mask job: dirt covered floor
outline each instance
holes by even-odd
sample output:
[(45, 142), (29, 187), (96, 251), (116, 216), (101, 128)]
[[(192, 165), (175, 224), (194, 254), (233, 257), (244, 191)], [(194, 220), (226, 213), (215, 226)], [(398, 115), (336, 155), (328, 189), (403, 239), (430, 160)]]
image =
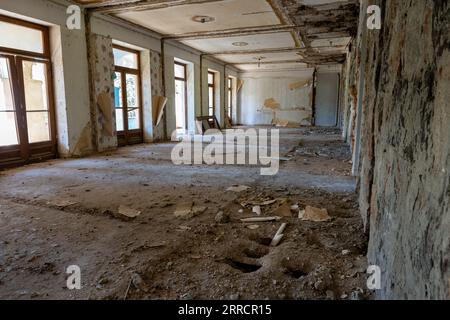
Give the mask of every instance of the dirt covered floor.
[[(370, 296), (366, 289), (366, 240), (357, 207), (354, 178), (350, 176), (350, 153), (336, 129), (281, 129), (281, 155), (285, 157), (276, 176), (261, 176), (258, 167), (205, 165), (175, 166), (170, 159), (172, 143), (124, 147), (115, 152), (84, 159), (58, 160), (0, 172), (0, 299), (365, 299)], [(256, 223), (244, 223), (239, 219), (257, 216), (252, 211), (254, 204), (261, 204), (262, 216), (270, 216), (281, 204), (298, 205), (300, 211), (307, 206), (327, 209), (332, 220), (324, 222), (302, 221), (296, 213), (279, 221)], [(82, 290), (68, 290), (66, 286), (66, 267), (77, 264), (81, 269)], [(288, 224), (281, 242), (277, 247), (270, 247), (270, 241), (284, 221)], [(137, 210), (142, 213), (134, 219), (127, 219), (118, 211)], [(243, 185), (251, 188), (240, 192), (226, 191), (230, 186)], [(189, 214), (180, 214), (180, 208), (190, 208)]]

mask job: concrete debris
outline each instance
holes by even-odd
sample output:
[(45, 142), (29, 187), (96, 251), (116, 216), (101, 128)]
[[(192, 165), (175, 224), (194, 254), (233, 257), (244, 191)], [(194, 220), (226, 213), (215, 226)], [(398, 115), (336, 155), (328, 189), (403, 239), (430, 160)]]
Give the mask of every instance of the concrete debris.
[(118, 210), (119, 214), (120, 214), (128, 218), (133, 218), (131, 219), (138, 217), (141, 213), (141, 211), (136, 210), (132, 208), (130, 208), (126, 206), (121, 205)]
[(222, 211), (219, 211), (215, 217), (215, 221), (218, 223), (223, 224), (230, 222), (230, 216)]
[(349, 255), (351, 251), (349, 250), (342, 250), (342, 255), (344, 256)]
[(261, 215), (261, 207), (259, 206), (255, 206), (252, 208), (252, 212), (259, 216)]
[(249, 218), (241, 219), (241, 222), (246, 222), (250, 223), (257, 222), (266, 222), (277, 221), (281, 220), (281, 217), (275, 216), (271, 217), (259, 217)]
[(255, 230), (259, 228), (261, 226), (257, 225), (251, 224), (253, 225), (248, 225), (245, 227), (251, 230)]
[(328, 214), (328, 211), (325, 209), (321, 209), (309, 206), (305, 207), (305, 212), (302, 218), (303, 222), (304, 221), (323, 222), (331, 220), (331, 218)]
[(193, 206), (193, 201), (185, 203), (179, 204), (178, 204), (174, 213), (175, 216), (181, 218), (179, 217), (184, 218), (188, 217), (191, 215), (191, 211)]
[(284, 236), (284, 234), (283, 233), (287, 225), (286, 223), (283, 223), (273, 238), (271, 244), (269, 244), (273, 247), (276, 247), (281, 241)]
[(175, 210), (174, 215), (179, 218), (192, 218), (201, 214), (205, 212), (208, 208), (205, 206), (197, 206), (192, 202), (188, 202), (184, 203), (178, 204)]
[(273, 215), (284, 217), (292, 217), (291, 206), (286, 199), (279, 207), (272, 212)]
[(244, 185), (240, 185), (238, 186), (233, 186), (228, 188), (227, 191), (230, 191), (238, 193), (245, 191), (251, 188), (249, 187)]
[(305, 210), (299, 210), (298, 217), (299, 219), (303, 219), (303, 218), (305, 214)]

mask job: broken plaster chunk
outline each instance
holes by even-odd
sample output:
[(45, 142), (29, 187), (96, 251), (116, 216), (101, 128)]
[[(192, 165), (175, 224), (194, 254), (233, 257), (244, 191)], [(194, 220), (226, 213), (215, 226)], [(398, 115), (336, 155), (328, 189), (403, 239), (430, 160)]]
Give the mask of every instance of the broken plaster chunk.
[(250, 189), (250, 187), (243, 185), (239, 185), (241, 186), (233, 186), (228, 188), (227, 191), (230, 191), (238, 193), (245, 191), (249, 189)]
[(331, 218), (328, 213), (327, 209), (321, 209), (309, 206), (305, 207), (305, 212), (302, 218), (303, 221), (321, 222), (325, 222), (331, 220)]
[(287, 226), (287, 223), (283, 223), (280, 227), (275, 235), (272, 240), (271, 244), (269, 244), (273, 247), (276, 247), (281, 241), (284, 236), (284, 234), (283, 233)]
[(138, 217), (141, 213), (141, 211), (136, 210), (132, 208), (131, 208), (121, 205), (118, 210), (118, 211), (120, 214), (129, 218), (134, 218)]
[(182, 218), (187, 217), (191, 215), (191, 211), (193, 206), (193, 202), (186, 202), (188, 203), (184, 203), (178, 204), (174, 213), (175, 216), (179, 218)]
[(274, 217), (259, 217), (249, 218), (241, 219), (241, 222), (246, 222), (250, 223), (259, 222), (268, 222), (281, 220), (281, 217), (277, 216), (272, 216)]
[(261, 215), (261, 208), (258, 204), (256, 207), (255, 205), (252, 209), (252, 212), (259, 216)]
[(252, 225), (248, 225), (245, 227), (251, 230), (255, 230), (259, 228), (261, 226), (253, 224)]

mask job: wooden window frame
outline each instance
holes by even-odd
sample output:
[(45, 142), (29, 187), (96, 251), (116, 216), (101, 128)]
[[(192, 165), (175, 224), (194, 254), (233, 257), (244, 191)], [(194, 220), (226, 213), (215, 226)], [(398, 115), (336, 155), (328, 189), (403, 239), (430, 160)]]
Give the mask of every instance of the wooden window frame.
[(184, 82), (185, 100), (185, 127), (184, 129), (188, 130), (188, 97), (187, 78), (187, 69), (188, 65), (184, 63), (178, 61), (174, 61), (174, 65), (182, 66), (184, 70), (184, 78), (176, 77), (175, 75), (175, 80), (182, 81)]
[[(212, 98), (213, 105), (212, 108), (212, 116), (215, 116), (216, 114), (216, 73), (212, 72), (213, 71), (208, 71), (208, 76), (211, 75), (213, 76), (213, 80), (212, 84), (209, 83), (209, 79), (207, 79), (208, 81), (208, 96), (209, 94), (209, 88), (212, 88), (213, 97)], [(209, 105), (209, 95), (208, 98), (208, 116), (210, 115), (210, 111), (211, 107)]]
[(227, 82), (228, 94), (228, 98), (227, 115), (227, 117), (229, 112), (229, 117), (230, 123), (232, 123), (233, 109), (233, 101), (234, 97), (233, 92), (233, 79), (232, 77), (228, 77)]
[(140, 128), (136, 129), (128, 130), (128, 106), (127, 95), (122, 93), (122, 106), (124, 126), (124, 131), (117, 131), (118, 141), (119, 146), (123, 146), (133, 144), (138, 144), (143, 142), (143, 128), (144, 120), (143, 122), (142, 97), (141, 70), (140, 52), (129, 48), (114, 44), (113, 45), (113, 49), (116, 49), (134, 54), (136, 55), (137, 59), (137, 69), (119, 66), (114, 63), (114, 71), (121, 74), (121, 89), (126, 91), (126, 74), (134, 75), (137, 77), (138, 95), (139, 105), (138, 103), (139, 116), (139, 120)]
[(8, 16), (0, 15), (0, 21), (25, 27), (31, 29), (38, 30), (41, 32), (43, 45), (43, 53), (27, 51), (23, 50), (4, 47), (0, 47), (0, 53), (3, 53), (37, 58), (50, 59), (50, 49), (49, 32), (49, 28), (46, 26), (40, 25), (30, 22), (14, 18)]
[[(13, 102), (15, 108), (18, 143), (17, 145), (4, 146), (0, 146), (0, 167), (11, 167), (18, 166), (30, 163), (44, 161), (58, 157), (57, 145), (56, 122), (55, 107), (53, 87), (52, 63), (50, 54), (49, 27), (6, 16), (0, 14), (0, 21), (9, 23), (40, 31), (43, 43), (43, 53), (33, 52), (4, 47), (0, 47), (0, 57), (7, 59), (9, 68)], [(24, 88), (23, 69), (23, 61), (28, 61), (45, 64), (46, 65), (47, 91), (49, 123), (49, 141), (29, 143), (28, 135), (27, 114)]]

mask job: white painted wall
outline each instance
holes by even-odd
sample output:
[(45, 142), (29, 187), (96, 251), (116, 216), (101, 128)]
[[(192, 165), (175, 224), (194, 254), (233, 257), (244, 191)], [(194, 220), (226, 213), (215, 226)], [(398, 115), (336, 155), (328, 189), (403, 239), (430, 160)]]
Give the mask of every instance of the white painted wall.
[(243, 86), (238, 95), (240, 110), (238, 117), (239, 124), (248, 125), (270, 125), (275, 115), (264, 107), (264, 104), (267, 99), (274, 98), (280, 105), (280, 110), (276, 112), (276, 117), (294, 122), (300, 122), (308, 116), (308, 111), (293, 110), (303, 107), (311, 111), (311, 102), (312, 85), (301, 89), (290, 90), (289, 84), (304, 80), (312, 80), (312, 70), (306, 70), (302, 72), (294, 71), (296, 72), (262, 72), (244, 73), (239, 76), (244, 82)]

